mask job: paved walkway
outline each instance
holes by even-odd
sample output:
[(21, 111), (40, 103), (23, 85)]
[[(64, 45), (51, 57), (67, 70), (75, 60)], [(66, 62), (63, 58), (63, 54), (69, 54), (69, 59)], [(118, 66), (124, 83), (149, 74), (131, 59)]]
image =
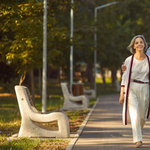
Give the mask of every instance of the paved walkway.
[[(122, 125), (122, 106), (118, 103), (119, 95), (110, 95), (108, 96), (101, 96), (99, 97), (99, 101), (88, 121), (85, 127), (78, 140), (72, 149), (73, 150), (134, 150), (136, 149), (132, 141), (132, 133), (130, 122), (129, 125), (125, 126)], [(137, 149), (150, 150), (150, 121), (147, 121), (144, 128), (143, 135), (143, 147)]]

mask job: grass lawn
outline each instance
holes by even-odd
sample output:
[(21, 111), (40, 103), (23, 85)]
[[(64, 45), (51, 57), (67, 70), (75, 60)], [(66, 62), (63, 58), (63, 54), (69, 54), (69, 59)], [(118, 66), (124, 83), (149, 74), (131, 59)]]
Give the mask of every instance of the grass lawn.
[[(42, 150), (45, 146), (45, 149), (49, 147), (54, 148), (62, 149), (66, 149), (66, 147), (70, 141), (71, 140), (53, 140), (41, 141), (37, 138), (36, 140), (25, 138), (19, 140), (7, 141), (6, 137), (7, 138), (16, 133), (18, 133), (20, 127), (21, 121), (21, 117), (20, 117), (18, 105), (16, 97), (1, 97), (0, 102), (0, 107), (1, 105), (0, 112), (0, 150), (8, 150), (12, 149), (16, 150), (32, 149), (40, 149), (40, 148), (42, 144)], [(65, 111), (69, 119), (70, 127), (70, 132), (73, 133), (77, 132), (80, 126), (84, 120), (87, 115), (89, 111), (90, 110), (78, 110), (74, 111)], [(55, 97), (52, 96), (51, 98), (47, 100), (47, 111), (50, 111), (57, 110), (62, 107), (63, 101), (60, 97), (55, 95)], [(39, 111), (41, 108), (41, 100), (38, 98), (36, 98), (36, 107)], [(48, 124), (48, 126), (58, 126), (55, 124)], [(95, 99), (94, 98), (92, 101), (91, 99), (92, 105), (95, 101)], [(31, 143), (29, 144), (24, 144), (26, 143)], [(61, 148), (60, 146), (61, 144)]]
[[(40, 139), (36, 138), (35, 139), (23, 138), (16, 140), (8, 141), (7, 138), (14, 134), (19, 132), (20, 125), (21, 123), (21, 119), (18, 105), (17, 100), (15, 95), (13, 89), (12, 90), (12, 94), (14, 94), (14, 95), (5, 97), (1, 95), (0, 100), (0, 150), (24, 150), (26, 149), (31, 150), (50, 149), (54, 149), (65, 150), (70, 140), (57, 140), (59, 139), (51, 140), (47, 140), (41, 141)], [(63, 97), (60, 85), (55, 83), (51, 83), (48, 87), (47, 94), (48, 92), (47, 103), (47, 111), (59, 110), (62, 107), (63, 103)], [(78, 130), (80, 126), (86, 117), (89, 111), (90, 110), (78, 110), (74, 111), (65, 111), (69, 119), (70, 127), (70, 132), (75, 134)], [(107, 94), (117, 94), (115, 87), (110, 84), (104, 84), (106, 85), (101, 84), (97, 84), (97, 96)], [(42, 107), (42, 103), (40, 98), (36, 98), (35, 101), (35, 106), (40, 112)], [(90, 99), (90, 107), (92, 107), (96, 101), (96, 99)], [(86, 83), (84, 86), (89, 89), (89, 84)], [(4, 92), (2, 87), (0, 87), (0, 88), (0, 93)], [(36, 90), (36, 95), (38, 95), (38, 90)], [(52, 124), (53, 127), (56, 124)]]

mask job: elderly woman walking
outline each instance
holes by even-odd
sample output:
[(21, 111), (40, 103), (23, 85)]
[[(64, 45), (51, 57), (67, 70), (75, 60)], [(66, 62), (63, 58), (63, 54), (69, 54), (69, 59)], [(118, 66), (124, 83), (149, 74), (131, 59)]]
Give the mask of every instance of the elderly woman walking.
[(124, 72), (122, 77), (121, 88), (120, 96), (119, 101), (120, 104), (123, 105), (123, 125), (127, 125), (128, 118), (130, 118), (132, 127), (133, 141), (134, 144), (135, 142), (135, 147), (142, 147), (142, 132), (145, 122), (149, 116), (149, 90), (150, 70), (150, 61), (149, 56), (145, 54), (145, 52), (147, 48), (147, 44), (145, 39), (143, 35), (137, 35), (132, 39), (130, 44), (128, 48), (133, 55), (129, 56), (125, 61), (126, 70)]

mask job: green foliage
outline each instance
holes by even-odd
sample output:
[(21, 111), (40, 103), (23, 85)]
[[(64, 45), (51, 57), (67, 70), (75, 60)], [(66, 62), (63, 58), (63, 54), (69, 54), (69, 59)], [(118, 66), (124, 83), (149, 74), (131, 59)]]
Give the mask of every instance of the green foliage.
[[(41, 2), (35, 1), (33, 1), (33, 0), (26, 3), (22, 3), (18, 4), (19, 3), (11, 2), (15, 5), (4, 4), (2, 5), (0, 20), (1, 20), (0, 27), (1, 31), (0, 50), (1, 48), (0, 53), (1, 60), (4, 60), (6, 55), (6, 59), (17, 64), (17, 73), (21, 73), (25, 70), (30, 70), (32, 67), (37, 68), (41, 66), (42, 66), (43, 42), (43, 6)], [(67, 31), (66, 27), (62, 26), (60, 27), (57, 22), (55, 16), (54, 11), (51, 5), (48, 5), (47, 30), (47, 37), (48, 45), (47, 47), (48, 51), (47, 55), (48, 59), (48, 63), (55, 65), (60, 65), (61, 61), (59, 62), (60, 59), (63, 55), (63, 50), (66, 50), (66, 45), (69, 45), (63, 43), (68, 41), (67, 40), (67, 35), (66, 31)]]
[(0, 149), (3, 150), (11, 150), (9, 149), (14, 150), (21, 150), (19, 149), (24, 150), (28, 150), (32, 149), (32, 148), (37, 146), (39, 143), (39, 139), (31, 140), (33, 139), (24, 138), (22, 138), (18, 140), (8, 140), (10, 141), (3, 140), (4, 144), (3, 142), (3, 145), (0, 145)]
[(116, 86), (110, 83), (102, 84), (97, 83), (97, 95), (104, 95), (115, 94), (119, 94), (118, 90), (117, 92), (116, 90)]
[(75, 20), (74, 23), (74, 58), (77, 58), (73, 61), (77, 62), (80, 61), (84, 61), (88, 63), (88, 62), (93, 63), (93, 57), (94, 48), (93, 50), (94, 42), (94, 29), (93, 22), (94, 18), (93, 11), (94, 5), (92, 4), (90, 4), (86, 1), (79, 1), (75, 3), (74, 20)]
[[(75, 111), (71, 112), (69, 112), (68, 111), (67, 116), (72, 120), (78, 119), (79, 115), (89, 112), (89, 110), (77, 110), (74, 112)], [(82, 112), (81, 113), (81, 111), (82, 111)]]
[[(94, 27), (96, 24), (97, 30), (97, 61), (100, 62), (101, 68), (118, 69), (126, 57), (131, 54), (126, 49), (132, 37), (138, 34), (143, 34), (149, 42), (150, 38), (149, 26), (150, 18), (149, 20), (150, 12), (149, 7), (150, 3), (149, 0), (117, 0), (118, 3), (114, 5), (100, 9), (97, 13), (97, 23), (94, 22), (94, 8), (113, 1), (107, 0), (85, 0), (75, 1), (73, 6), (74, 10), (74, 34), (73, 43), (70, 42), (70, 16), (71, 0), (48, 0), (47, 7), (47, 47), (47, 51), (48, 64), (58, 69), (58, 66), (62, 66), (65, 72), (69, 72), (69, 66), (70, 62), (69, 58), (70, 52), (70, 45), (73, 44), (74, 48), (74, 64), (79, 61), (84, 61), (88, 63), (93, 63), (94, 39)], [(7, 1), (2, 0), (0, 7), (0, 61), (4, 61), (8, 60), (15, 63), (17, 72), (21, 73), (25, 70), (29, 70), (32, 68), (37, 68), (42, 66), (43, 44), (43, 4), (41, 0), (27, 0), (23, 1), (19, 0), (10, 1), (6, 0)]]

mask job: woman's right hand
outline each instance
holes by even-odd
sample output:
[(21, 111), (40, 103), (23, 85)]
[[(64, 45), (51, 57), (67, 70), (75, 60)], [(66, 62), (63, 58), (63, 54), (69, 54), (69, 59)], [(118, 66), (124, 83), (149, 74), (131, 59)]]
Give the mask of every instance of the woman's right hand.
[(119, 102), (122, 106), (124, 102), (124, 95), (121, 95), (119, 99)]
[(124, 64), (124, 61), (121, 67), (123, 74), (127, 68)]

